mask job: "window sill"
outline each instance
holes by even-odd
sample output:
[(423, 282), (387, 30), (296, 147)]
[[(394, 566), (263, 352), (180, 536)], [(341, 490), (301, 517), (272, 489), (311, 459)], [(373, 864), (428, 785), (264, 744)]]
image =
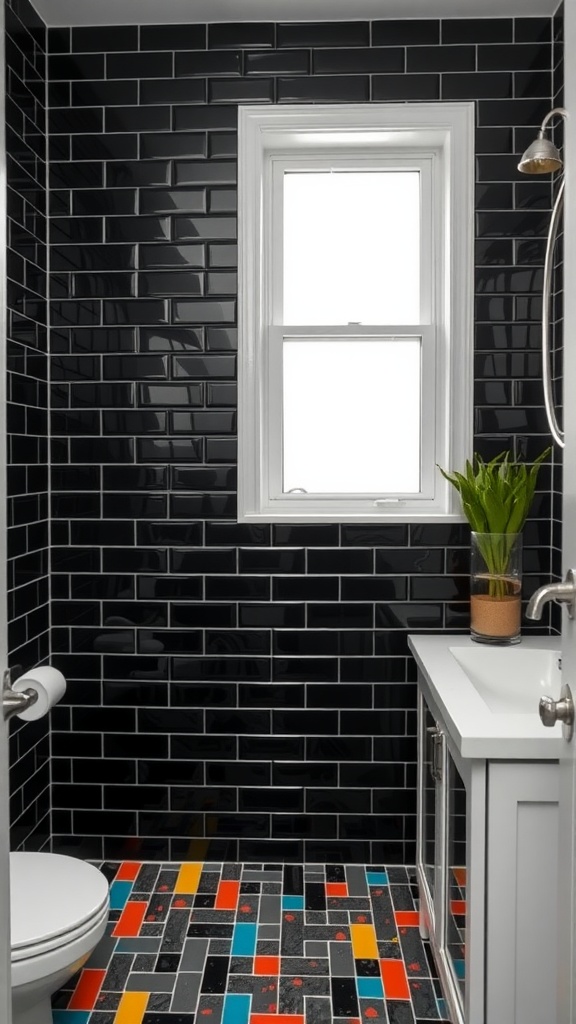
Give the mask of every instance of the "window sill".
[(315, 513), (305, 514), (298, 512), (291, 514), (284, 512), (243, 513), (238, 515), (237, 522), (242, 523), (283, 523), (287, 524), (306, 523), (452, 523), (462, 523), (467, 521), (461, 513), (437, 513), (426, 511), (419, 513), (409, 510), (403, 511), (386, 512), (378, 511), (373, 514), (364, 512), (355, 514), (349, 513), (336, 514), (332, 513)]

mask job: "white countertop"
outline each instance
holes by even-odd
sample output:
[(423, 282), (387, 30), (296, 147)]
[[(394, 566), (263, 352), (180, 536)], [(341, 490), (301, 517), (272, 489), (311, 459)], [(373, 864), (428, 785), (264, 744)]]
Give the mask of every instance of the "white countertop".
[[(413, 652), (421, 674), (420, 683), (424, 692), (435, 704), (450, 736), (461, 756), (467, 758), (518, 760), (556, 760), (560, 759), (563, 740), (560, 722), (551, 728), (544, 727), (539, 719), (537, 699), (534, 703), (534, 714), (494, 713), (475, 688), (464, 671), (450, 652), (450, 648), (483, 648), (468, 637), (461, 635), (409, 635), (409, 647)], [(533, 649), (561, 651), (561, 638), (556, 636), (522, 637), (521, 645), (507, 650), (525, 651)]]

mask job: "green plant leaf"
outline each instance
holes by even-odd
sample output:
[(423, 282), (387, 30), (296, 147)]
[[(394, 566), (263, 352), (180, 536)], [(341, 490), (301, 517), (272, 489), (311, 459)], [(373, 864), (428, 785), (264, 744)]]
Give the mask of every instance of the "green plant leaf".
[[(528, 516), (534, 495), (540, 465), (552, 450), (549, 446), (534, 461), (528, 471), (526, 464), (513, 462), (509, 451), (503, 451), (486, 463), (480, 455), (475, 455), (473, 462), (466, 461), (464, 474), (457, 471), (450, 473), (438, 466), (443, 476), (459, 492), (463, 512), (475, 533), (514, 534), (521, 531)], [(490, 553), (499, 562), (508, 555), (504, 549), (499, 553)]]

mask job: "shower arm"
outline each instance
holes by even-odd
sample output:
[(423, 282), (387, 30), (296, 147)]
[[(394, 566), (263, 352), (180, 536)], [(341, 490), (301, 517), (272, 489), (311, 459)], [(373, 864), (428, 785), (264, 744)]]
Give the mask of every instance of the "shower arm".
[(548, 125), (551, 119), (556, 116), (559, 116), (566, 119), (568, 115), (566, 109), (562, 107), (555, 107), (548, 113), (542, 122), (539, 134), (541, 136), (544, 134), (548, 127)]
[(542, 363), (544, 398), (546, 413), (552, 437), (560, 448), (565, 447), (564, 434), (559, 425), (554, 406), (552, 384), (550, 332), (550, 309), (552, 293), (553, 259), (560, 217), (562, 212), (565, 183), (564, 177), (560, 184), (553, 209), (546, 246), (543, 289), (542, 332)]

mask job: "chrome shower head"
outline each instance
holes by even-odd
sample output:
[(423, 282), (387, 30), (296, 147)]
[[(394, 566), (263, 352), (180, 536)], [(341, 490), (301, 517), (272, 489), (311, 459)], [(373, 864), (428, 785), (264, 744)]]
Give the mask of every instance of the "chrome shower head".
[(526, 174), (541, 174), (558, 171), (563, 167), (563, 162), (556, 146), (546, 136), (544, 131), (540, 131), (537, 139), (525, 151), (518, 166), (518, 170)]
[(563, 162), (558, 149), (546, 134), (546, 127), (550, 119), (557, 114), (566, 118), (567, 114), (563, 108), (554, 108), (546, 117), (543, 122), (537, 138), (525, 151), (518, 165), (518, 170), (527, 174), (543, 174), (562, 170)]

